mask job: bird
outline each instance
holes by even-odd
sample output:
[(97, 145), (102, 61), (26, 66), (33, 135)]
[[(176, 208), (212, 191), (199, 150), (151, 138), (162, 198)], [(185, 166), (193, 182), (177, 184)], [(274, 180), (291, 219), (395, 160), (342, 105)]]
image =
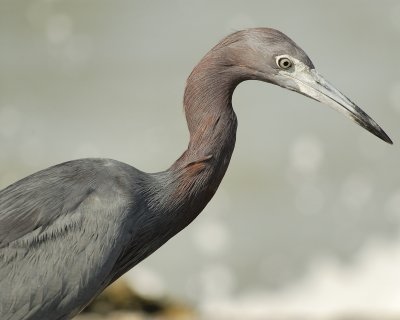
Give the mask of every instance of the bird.
[(198, 216), (215, 194), (228, 167), (234, 148), (236, 138), (237, 120), (232, 104), (232, 94), (240, 83), (247, 80), (256, 80), (276, 85), (312, 98), (337, 110), (385, 142), (392, 144), (391, 139), (376, 122), (319, 74), (308, 56), (291, 38), (276, 29), (262, 27), (237, 31), (225, 37), (204, 56), (189, 75), (184, 93), (183, 105), (190, 137), (187, 149), (168, 169), (154, 173), (146, 173), (130, 165), (115, 160), (102, 158), (88, 158), (65, 162), (32, 174), (0, 190), (0, 320), (62, 320), (74, 317), (110, 284), (151, 254), (188, 225)]

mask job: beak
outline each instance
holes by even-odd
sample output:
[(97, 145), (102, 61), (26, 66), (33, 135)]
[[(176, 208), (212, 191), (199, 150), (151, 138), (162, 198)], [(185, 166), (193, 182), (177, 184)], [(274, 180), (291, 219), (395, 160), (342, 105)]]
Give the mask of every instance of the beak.
[(285, 75), (293, 79), (298, 86), (294, 90), (300, 93), (325, 104), (333, 108), (342, 113), (376, 136), (389, 144), (394, 144), (388, 136), (377, 123), (355, 104), (321, 76), (315, 69), (303, 68), (299, 68), (302, 70), (291, 72), (285, 72)]

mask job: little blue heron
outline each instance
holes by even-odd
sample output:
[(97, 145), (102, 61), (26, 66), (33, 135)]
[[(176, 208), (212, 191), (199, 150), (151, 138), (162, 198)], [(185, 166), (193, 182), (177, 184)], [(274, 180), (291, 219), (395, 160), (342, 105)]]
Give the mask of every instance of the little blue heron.
[(36, 319), (69, 319), (78, 313), (107, 286), (156, 250), (195, 219), (214, 195), (227, 169), (234, 148), (237, 123), (231, 100), (233, 92), (238, 84), (246, 80), (258, 80), (278, 85), (320, 101), (338, 110), (384, 141), (393, 143), (384, 131), (365, 113), (321, 76), (305, 52), (283, 33), (269, 28), (254, 28), (236, 32), (226, 37), (207, 53), (194, 69), (188, 78), (184, 96), (184, 106), (190, 137), (187, 149), (169, 169), (155, 173), (145, 173), (127, 164), (108, 159), (83, 159), (66, 162), (32, 174), (0, 191), (0, 320)]

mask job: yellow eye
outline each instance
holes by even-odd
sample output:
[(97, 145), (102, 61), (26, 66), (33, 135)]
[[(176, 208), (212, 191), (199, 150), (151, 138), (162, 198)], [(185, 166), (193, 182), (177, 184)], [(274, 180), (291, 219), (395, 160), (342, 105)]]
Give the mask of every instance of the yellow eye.
[(285, 57), (281, 57), (277, 59), (277, 65), (282, 69), (286, 69), (290, 68), (293, 64), (291, 60), (289, 58)]

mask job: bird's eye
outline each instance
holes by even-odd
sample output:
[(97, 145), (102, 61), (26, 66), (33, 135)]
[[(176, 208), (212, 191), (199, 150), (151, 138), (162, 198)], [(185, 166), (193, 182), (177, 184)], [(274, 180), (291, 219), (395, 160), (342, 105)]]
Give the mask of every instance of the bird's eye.
[(281, 57), (277, 59), (277, 65), (282, 69), (286, 69), (290, 68), (293, 64), (291, 60), (289, 58), (285, 57)]

